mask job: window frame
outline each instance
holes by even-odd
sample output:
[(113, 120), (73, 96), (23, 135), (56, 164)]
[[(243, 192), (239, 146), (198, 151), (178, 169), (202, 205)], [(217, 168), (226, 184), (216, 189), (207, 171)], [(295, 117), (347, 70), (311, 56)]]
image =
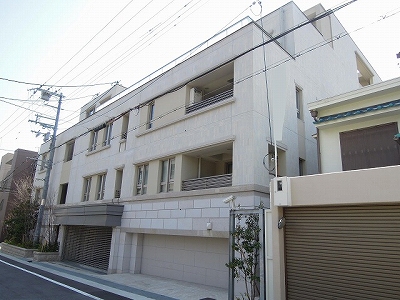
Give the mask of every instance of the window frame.
[(129, 113), (127, 113), (123, 116), (122, 120), (121, 135), (121, 140), (126, 140), (127, 138), (128, 129), (129, 125)]
[(72, 160), (74, 155), (73, 154), (74, 152), (75, 140), (72, 140), (66, 143), (65, 157), (64, 161), (67, 162)]
[(92, 130), (90, 138), (89, 150), (90, 151), (88, 152), (93, 151), (97, 149), (97, 143), (99, 134), (99, 130)]
[(98, 175), (97, 183), (96, 200), (102, 200), (104, 199), (105, 191), (106, 173), (103, 173)]
[(151, 129), (153, 127), (154, 117), (155, 102), (154, 101), (148, 104), (148, 110), (147, 125), (147, 129)]
[(174, 187), (175, 164), (175, 163), (175, 157), (164, 160), (161, 161), (161, 174), (159, 188), (160, 189), (160, 193), (173, 191)]
[(303, 92), (302, 88), (297, 85), (296, 85), (295, 89), (295, 93), (296, 109), (297, 119), (302, 120), (303, 120)]
[(110, 145), (110, 144), (112, 137), (112, 133), (113, 123), (109, 123), (105, 126), (104, 130), (104, 134), (103, 141), (102, 145), (105, 146)]
[(120, 198), (121, 194), (122, 187), (123, 173), (123, 169), (116, 169), (115, 183), (114, 194), (114, 198)]
[(85, 202), (90, 200), (90, 195), (91, 185), (92, 177), (86, 177), (84, 178), (83, 193), (82, 202)]
[(86, 111), (86, 118), (87, 118), (93, 115), (95, 112), (96, 107), (94, 106), (89, 107)]
[(137, 171), (136, 188), (136, 195), (142, 195), (147, 194), (148, 173), (149, 171), (149, 164), (144, 164), (137, 167)]

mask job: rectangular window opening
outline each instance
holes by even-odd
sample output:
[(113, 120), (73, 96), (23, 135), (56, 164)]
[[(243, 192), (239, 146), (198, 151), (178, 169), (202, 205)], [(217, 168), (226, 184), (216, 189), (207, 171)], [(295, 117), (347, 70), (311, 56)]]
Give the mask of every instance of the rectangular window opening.
[(104, 199), (105, 189), (106, 174), (102, 174), (98, 176), (97, 194), (96, 200), (102, 200)]
[(148, 164), (143, 165), (139, 166), (138, 165), (137, 172), (136, 193), (136, 195), (142, 195), (147, 193), (148, 172), (149, 167)]
[(174, 185), (175, 162), (175, 161), (174, 157), (170, 159), (166, 160), (165, 160), (161, 162), (161, 173), (160, 188), (160, 192), (166, 192), (173, 191)]
[(83, 194), (83, 198), (82, 201), (89, 201), (90, 197), (91, 181), (92, 178), (90, 177), (86, 177), (88, 178), (84, 178)]
[(155, 103), (153, 102), (148, 105), (148, 116), (147, 129), (151, 129), (153, 127), (154, 115)]
[(299, 87), (296, 86), (296, 107), (297, 117), (298, 119), (302, 119), (303, 116), (302, 115), (303, 111), (302, 113), (303, 98), (302, 91)]

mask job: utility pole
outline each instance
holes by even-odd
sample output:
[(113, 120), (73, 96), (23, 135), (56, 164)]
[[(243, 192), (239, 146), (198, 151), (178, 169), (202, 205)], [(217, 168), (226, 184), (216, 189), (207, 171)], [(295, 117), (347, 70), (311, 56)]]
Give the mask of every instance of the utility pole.
[[(53, 128), (53, 134), (51, 138), (49, 157), (46, 163), (46, 174), (43, 187), (42, 198), (39, 208), (38, 216), (36, 225), (34, 233), (34, 241), (33, 241), (35, 245), (39, 243), (40, 236), (43, 218), (44, 211), (46, 203), (49, 186), (50, 175), (53, 163), (54, 156), (55, 150), (56, 136), (61, 106), (63, 95), (40, 89), (35, 90), (40, 90), (42, 94), (41, 98), (47, 102), (51, 96), (57, 96), (59, 97), (56, 116), (55, 121)], [(42, 126), (44, 124), (40, 123)]]

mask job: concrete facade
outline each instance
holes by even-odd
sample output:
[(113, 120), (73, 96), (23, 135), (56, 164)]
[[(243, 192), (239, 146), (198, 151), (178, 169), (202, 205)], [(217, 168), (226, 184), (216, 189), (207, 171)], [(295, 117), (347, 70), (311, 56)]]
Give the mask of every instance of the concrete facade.
[[(49, 190), (61, 207), (78, 207), (96, 203), (117, 203), (124, 206), (120, 226), (113, 227), (108, 273), (130, 272), (161, 276), (227, 288), (228, 278), (228, 228), (229, 206), (222, 200), (231, 195), (236, 196), (236, 206), (253, 208), (261, 203), (269, 209), (269, 181), (273, 174), (273, 139), (277, 140), (278, 175), (292, 176), (317, 173), (317, 144), (311, 136), (315, 133), (314, 121), (307, 112), (307, 103), (343, 92), (357, 89), (360, 85), (357, 61), (361, 59), (371, 72), (370, 82), (380, 82), (379, 78), (355, 44), (348, 36), (332, 41), (310, 23), (261, 48), (257, 45), (309, 19), (291, 2), (256, 22), (243, 20), (248, 24), (233, 32), (228, 30), (208, 41), (208, 47), (152, 79), (133, 86), (104, 103), (104, 107), (57, 136), (56, 149)], [(334, 15), (330, 15), (327, 22), (333, 37), (345, 31)], [(35, 185), (40, 188), (45, 171), (37, 169)], [(301, 56), (302, 51), (312, 48), (319, 43), (327, 44)], [(45, 155), (49, 150), (49, 142), (41, 146), (40, 154)], [(61, 224), (61, 242), (67, 224)], [(321, 7), (308, 10), (309, 17)], [(296, 93), (300, 97), (296, 108)]]

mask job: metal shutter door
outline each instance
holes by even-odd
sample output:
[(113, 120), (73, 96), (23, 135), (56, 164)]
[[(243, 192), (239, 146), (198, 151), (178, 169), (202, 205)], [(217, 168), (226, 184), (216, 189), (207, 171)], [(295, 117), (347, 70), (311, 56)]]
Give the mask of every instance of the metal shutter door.
[(78, 226), (67, 226), (63, 255), (63, 260), (75, 262), (84, 265), (107, 271), (108, 269), (110, 251), (111, 245), (112, 231), (111, 227)]
[(400, 299), (400, 205), (377, 205), (375, 206), (317, 207), (285, 208), (285, 215), (286, 220), (285, 235), (286, 283), (288, 300), (301, 299), (355, 299), (364, 300), (371, 299), (375, 300), (380, 299)]
[(342, 170), (353, 170), (358, 169), (380, 167), (400, 164), (400, 157), (399, 146), (393, 139), (394, 135), (398, 133), (398, 127), (397, 123), (390, 123), (344, 132), (339, 132), (340, 140), (342, 164)]

